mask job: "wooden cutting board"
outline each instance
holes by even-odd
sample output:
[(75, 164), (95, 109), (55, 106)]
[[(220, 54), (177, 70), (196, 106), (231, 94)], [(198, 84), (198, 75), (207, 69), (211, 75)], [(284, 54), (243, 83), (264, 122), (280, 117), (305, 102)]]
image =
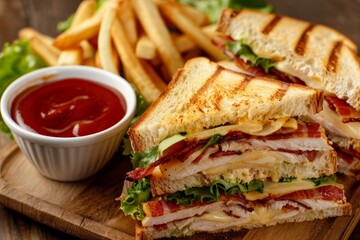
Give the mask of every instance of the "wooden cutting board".
[[(52, 181), (40, 175), (21, 152), (14, 141), (10, 146), (2, 150), (2, 156), (0, 160), (0, 203), (31, 218), (61, 231), (86, 239), (134, 239), (134, 221), (129, 217), (125, 217), (119, 209), (119, 203), (115, 200), (121, 193), (125, 173), (131, 168), (130, 160), (118, 153), (105, 168), (93, 177), (79, 182), (67, 183)], [(308, 222), (285, 224), (264, 228), (254, 229), (249, 231), (245, 230), (241, 232), (213, 235), (200, 234), (190, 239), (217, 239), (221, 238), (232, 239), (299, 239), (303, 240), (318, 239), (347, 239), (360, 219), (360, 190), (359, 183), (347, 177), (339, 176), (339, 181), (345, 184), (347, 197), (353, 205), (353, 215), (349, 217), (342, 217)]]

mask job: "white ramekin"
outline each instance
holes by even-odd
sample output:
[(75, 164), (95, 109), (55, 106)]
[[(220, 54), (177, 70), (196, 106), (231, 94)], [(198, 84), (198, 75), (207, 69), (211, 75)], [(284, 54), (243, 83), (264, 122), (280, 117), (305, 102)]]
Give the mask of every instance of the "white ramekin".
[[(100, 69), (82, 66), (59, 66), (44, 68), (27, 74), (14, 81), (5, 91), (1, 99), (1, 112), (3, 119), (11, 131), (20, 148), (29, 160), (39, 171), (43, 175), (51, 179), (62, 181), (74, 181), (84, 179), (94, 174), (102, 168), (111, 158), (118, 148), (126, 131), (129, 124), (135, 113), (136, 103), (136, 99), (134, 91), (128, 82), (119, 76)], [(123, 119), (113, 126), (100, 132), (85, 136), (68, 138), (47, 136), (32, 132), (21, 127), (11, 118), (11, 105), (15, 98), (18, 94), (31, 86), (40, 84), (45, 81), (50, 82), (67, 78), (78, 78), (85, 79), (105, 85), (116, 91), (120, 92), (124, 97), (126, 104), (126, 112)]]

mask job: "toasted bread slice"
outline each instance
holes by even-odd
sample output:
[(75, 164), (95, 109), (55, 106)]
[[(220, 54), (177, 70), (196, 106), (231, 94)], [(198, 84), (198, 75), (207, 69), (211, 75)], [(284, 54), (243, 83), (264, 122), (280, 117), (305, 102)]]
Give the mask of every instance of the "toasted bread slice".
[(304, 81), (308, 86), (323, 90), (334, 94), (339, 98), (344, 99), (352, 106), (360, 111), (360, 72), (360, 62), (356, 53), (358, 48), (352, 41), (342, 34), (331, 28), (318, 24), (314, 24), (304, 21), (278, 15), (247, 10), (239, 12), (229, 9), (225, 9), (218, 24), (218, 31), (223, 34), (230, 37), (235, 40), (241, 40), (250, 47), (258, 56), (272, 59), (277, 62), (275, 68), (283, 72), (297, 77)]
[(166, 138), (174, 134), (184, 132), (190, 134), (220, 125), (233, 124), (249, 119), (274, 119), (284, 117), (313, 114), (322, 110), (323, 95), (322, 91), (299, 85), (285, 83), (271, 79), (249, 76), (228, 70), (205, 58), (194, 58), (186, 63), (183, 68), (178, 70), (165, 91), (161, 95), (128, 131), (134, 151), (143, 151), (157, 145)]

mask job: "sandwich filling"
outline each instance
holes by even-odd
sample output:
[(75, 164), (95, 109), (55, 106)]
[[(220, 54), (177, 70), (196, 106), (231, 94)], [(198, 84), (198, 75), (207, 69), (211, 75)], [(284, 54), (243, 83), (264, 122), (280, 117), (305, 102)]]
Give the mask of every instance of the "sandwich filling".
[[(348, 138), (348, 141), (352, 142), (360, 138), (360, 112), (351, 106), (344, 100), (328, 93), (324, 98), (324, 102), (323, 111), (315, 115), (311, 116), (314, 121), (318, 122), (328, 130), (328, 136), (336, 136), (336, 138), (330, 138), (336, 141), (331, 141), (334, 148), (338, 152), (339, 166), (338, 171), (354, 177), (360, 174), (360, 159), (357, 157), (360, 153), (360, 148), (355, 145), (344, 148), (341, 143), (337, 142), (338, 137)], [(320, 86), (313, 86), (315, 81), (311, 79), (307, 81), (303, 81), (302, 74), (292, 71), (289, 67), (285, 67), (282, 61), (277, 62), (275, 59), (265, 58), (256, 55), (249, 46), (240, 41), (235, 41), (229, 38), (225, 39), (216, 38), (215, 42), (225, 53), (233, 58), (236, 67), (226, 62), (220, 64), (227, 68), (254, 76), (259, 76), (268, 77), (286, 82), (305, 85), (316, 88), (323, 88)]]
[[(173, 192), (172, 186), (176, 185), (176, 191), (199, 185), (208, 184), (217, 179), (224, 179), (230, 182), (248, 182), (253, 179), (270, 179), (277, 181), (282, 177), (297, 176), (303, 178), (313, 177), (313, 173), (317, 172), (317, 177), (324, 175), (330, 175), (335, 169), (335, 165), (327, 161), (334, 156), (334, 152), (328, 144), (324, 131), (318, 123), (304, 121), (299, 119), (291, 118), (285, 120), (275, 120), (261, 126), (254, 124), (247, 123), (246, 129), (243, 125), (236, 126), (232, 125), (222, 126), (187, 136), (178, 136), (176, 141), (165, 149), (161, 147), (165, 141), (148, 153), (155, 156), (142, 159), (153, 158), (146, 167), (139, 167), (127, 174), (127, 179), (134, 182), (149, 175), (153, 186), (152, 191), (154, 195), (159, 195)], [(146, 156), (145, 152), (139, 155)], [(181, 181), (185, 182), (182, 186)]]
[[(122, 195), (122, 210), (129, 213), (134, 207), (134, 202), (142, 200), (133, 216), (141, 221), (143, 227), (148, 231), (156, 232), (157, 236), (164, 237), (190, 235), (196, 232), (214, 232), (234, 226), (239, 227), (248, 227), (254, 224), (258, 226), (275, 224), (284, 221), (291, 221), (299, 216), (317, 211), (323, 212), (343, 207), (346, 203), (343, 186), (336, 183), (336, 177), (334, 176), (307, 179), (283, 178), (278, 182), (253, 180), (249, 184), (243, 183), (231, 184), (223, 180), (214, 181), (209, 187), (196, 187), (151, 199), (151, 195), (146, 199), (133, 194), (131, 186), (126, 194)], [(137, 189), (139, 194), (143, 193)]]
[[(195, 202), (188, 195), (193, 196), (197, 199), (209, 199), (205, 201), (217, 201), (224, 190), (217, 191), (214, 196), (214, 186), (222, 185), (221, 189), (234, 189), (247, 201), (256, 201), (306, 189), (313, 189), (317, 185), (308, 180), (300, 179), (312, 179), (324, 183), (325, 176), (332, 175), (336, 169), (333, 149), (329, 146), (322, 127), (318, 123), (292, 118), (268, 120), (262, 123), (249, 121), (245, 124), (221, 126), (190, 135), (176, 135), (163, 141), (159, 145), (147, 151), (135, 154), (136, 165), (140, 166), (127, 173), (128, 191), (122, 194), (122, 209), (127, 213), (138, 219), (142, 219), (146, 216), (147, 202), (153, 196), (161, 196), (162, 201), (170, 202), (175, 199), (181, 205), (191, 205)], [(342, 188), (331, 181), (331, 185)], [(284, 184), (284, 180), (292, 184)], [(293, 181), (296, 175), (298, 180)]]

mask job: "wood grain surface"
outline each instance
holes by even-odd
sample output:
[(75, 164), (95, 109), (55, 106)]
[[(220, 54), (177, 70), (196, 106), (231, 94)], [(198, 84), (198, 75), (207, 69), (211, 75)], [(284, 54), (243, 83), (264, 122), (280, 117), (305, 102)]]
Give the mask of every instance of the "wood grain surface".
[[(80, 0), (0, 0), (0, 47), (6, 42), (14, 40), (19, 29), (26, 26), (31, 26), (37, 29), (41, 32), (54, 36), (57, 34), (56, 29), (57, 22), (66, 18), (69, 14), (75, 10)], [(346, 34), (360, 46), (360, 0), (345, 0), (341, 1), (335, 0), (267, 0), (274, 5), (278, 14), (293, 16), (317, 23), (327, 24)], [(0, 239), (75, 239), (77, 238), (40, 223), (0, 205)], [(347, 229), (343, 236), (346, 239), (360, 239), (360, 224), (344, 226), (340, 217), (327, 227), (330, 229), (323, 229), (325, 232), (324, 239), (329, 239), (340, 230), (345, 228)], [(6, 149), (10, 149), (14, 144), (2, 135), (0, 135), (0, 156), (4, 153)], [(261, 231), (250, 231), (246, 238), (253, 236), (262, 239), (270, 238), (268, 230), (264, 229)], [(276, 226), (279, 239), (284, 239), (290, 235), (284, 235), (282, 226)], [(317, 233), (309, 229), (307, 223), (300, 225), (308, 232), (310, 239)], [(81, 210), (82, 203), (80, 200), (74, 208), (84, 214), (91, 210)], [(348, 197), (354, 201), (360, 198), (359, 192), (354, 191), (354, 195)], [(67, 196), (71, 198), (71, 193), (80, 193), (81, 189), (78, 189), (63, 193)], [(15, 177), (17, 184), (21, 183), (21, 176), (14, 170), (13, 174), (19, 177)], [(114, 182), (121, 181), (120, 177), (116, 173), (112, 178)], [(360, 211), (356, 211), (354, 216), (353, 221), (360, 218)], [(35, 178), (28, 181), (35, 181), (40, 189), (42, 182)], [(87, 193), (91, 202), (92, 192)], [(10, 172), (0, 169), (3, 173), (10, 174)], [(47, 198), (52, 195), (43, 193)], [(233, 239), (239, 236), (239, 234), (234, 234)], [(227, 235), (228, 239), (232, 239), (231, 235)], [(101, 188), (101, 181), (97, 187)], [(114, 184), (111, 182), (106, 182), (106, 184)], [(218, 239), (218, 236), (211, 239)], [(29, 173), (23, 173), (25, 176)], [(118, 191), (114, 189), (110, 191)]]

